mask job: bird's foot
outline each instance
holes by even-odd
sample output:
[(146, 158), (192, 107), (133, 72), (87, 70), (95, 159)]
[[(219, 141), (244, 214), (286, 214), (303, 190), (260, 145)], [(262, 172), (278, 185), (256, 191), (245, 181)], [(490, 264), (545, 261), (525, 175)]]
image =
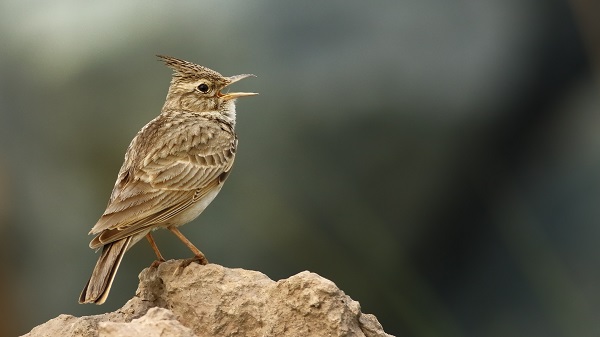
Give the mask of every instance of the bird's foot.
[(183, 268), (184, 268), (195, 262), (196, 263), (203, 265), (207, 265), (209, 263), (205, 256), (203, 255), (199, 256), (195, 256), (191, 258), (186, 259), (182, 261), (180, 267)]
[(199, 264), (204, 265), (208, 264), (208, 261), (205, 256), (201, 255), (203, 256), (194, 256), (194, 257), (183, 260), (181, 262), (174, 272), (173, 275), (177, 275), (181, 273), (184, 269), (192, 263), (194, 263), (194, 262)]
[(156, 268), (162, 263), (167, 261), (163, 259), (158, 259), (160, 260), (155, 260), (150, 266), (150, 268)]

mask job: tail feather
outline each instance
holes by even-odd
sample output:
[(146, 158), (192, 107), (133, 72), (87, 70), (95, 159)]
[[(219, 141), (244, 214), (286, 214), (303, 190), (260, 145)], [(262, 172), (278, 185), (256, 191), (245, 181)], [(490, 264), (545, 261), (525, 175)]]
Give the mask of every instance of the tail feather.
[(112, 284), (121, 261), (130, 244), (132, 237), (127, 237), (120, 240), (105, 245), (88, 282), (82, 292), (79, 299), (79, 303), (94, 303), (99, 305), (104, 303), (110, 291)]

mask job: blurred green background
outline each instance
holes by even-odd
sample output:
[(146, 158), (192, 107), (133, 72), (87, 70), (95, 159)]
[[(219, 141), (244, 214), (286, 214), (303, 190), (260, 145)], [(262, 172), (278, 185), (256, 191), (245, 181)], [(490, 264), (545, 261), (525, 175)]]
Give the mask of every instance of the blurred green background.
[[(0, 271), (0, 336), (22, 334), (59, 314), (88, 315), (116, 310), (135, 294), (138, 273), (155, 259), (146, 241), (135, 246), (126, 256), (105, 306), (79, 305), (76, 300), (96, 261), (87, 233), (103, 212), (129, 141), (142, 126), (160, 112), (172, 72), (156, 60), (155, 54), (171, 55), (204, 65), (227, 75), (254, 73), (259, 77), (235, 84), (234, 90), (260, 92), (260, 96), (239, 100), (237, 130), (240, 140), (234, 171), (217, 199), (199, 219), (181, 229), (216, 264), (262, 271), (276, 281), (307, 269), (330, 279), (361, 305), (363, 312), (375, 314), (388, 333), (404, 336), (600, 336), (600, 251), (600, 89), (594, 78), (594, 52), (600, 45), (585, 1), (538, 0), (293, 1), (26, 1), (8, 0), (0, 4), (0, 248), (3, 265)], [(190, 252), (165, 230), (155, 236), (166, 258), (189, 258)]]

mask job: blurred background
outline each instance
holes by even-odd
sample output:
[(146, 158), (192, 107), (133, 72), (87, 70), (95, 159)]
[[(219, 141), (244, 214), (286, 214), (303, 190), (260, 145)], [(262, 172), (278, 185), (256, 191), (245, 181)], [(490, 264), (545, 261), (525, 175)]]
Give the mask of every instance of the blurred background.
[[(375, 314), (387, 332), (400, 336), (600, 336), (600, 251), (600, 92), (597, 80), (600, 29), (593, 18), (600, 10), (594, 1), (533, 0), (423, 1), (219, 1), (4, 1), (0, 5), (0, 250), (3, 266), (0, 270), (0, 336), (22, 334), (59, 314), (90, 315), (116, 310), (135, 294), (139, 272), (154, 261), (154, 254), (145, 241), (134, 247), (125, 257), (106, 305), (79, 305), (76, 301), (98, 257), (88, 246), (88, 232), (104, 210), (129, 142), (140, 128), (160, 112), (172, 72), (156, 59), (155, 54), (170, 55), (204, 65), (227, 75), (253, 73), (259, 76), (236, 84), (233, 90), (260, 92), (260, 96), (239, 100), (237, 130), (240, 141), (234, 170), (222, 192), (200, 218), (181, 229), (215, 264), (261, 271), (276, 281), (308, 269), (333, 281), (362, 306), (362, 312)], [(171, 234), (163, 230), (155, 236), (166, 258), (188, 258), (191, 253)]]

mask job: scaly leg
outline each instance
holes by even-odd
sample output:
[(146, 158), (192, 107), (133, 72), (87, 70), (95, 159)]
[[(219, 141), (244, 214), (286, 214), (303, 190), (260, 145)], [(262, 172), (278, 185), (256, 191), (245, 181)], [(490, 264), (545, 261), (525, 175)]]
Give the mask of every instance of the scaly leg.
[(146, 237), (150, 245), (154, 251), (158, 259), (152, 263), (151, 267), (158, 267), (159, 264), (166, 261), (163, 257), (158, 248), (150, 232), (146, 235)]
[(196, 247), (179, 231), (177, 227), (173, 226), (170, 226), (166, 228), (169, 230), (175, 235), (194, 253), (195, 257), (188, 264), (192, 262), (194, 260), (198, 261), (201, 265), (205, 265), (208, 264), (208, 261), (203, 253)]

